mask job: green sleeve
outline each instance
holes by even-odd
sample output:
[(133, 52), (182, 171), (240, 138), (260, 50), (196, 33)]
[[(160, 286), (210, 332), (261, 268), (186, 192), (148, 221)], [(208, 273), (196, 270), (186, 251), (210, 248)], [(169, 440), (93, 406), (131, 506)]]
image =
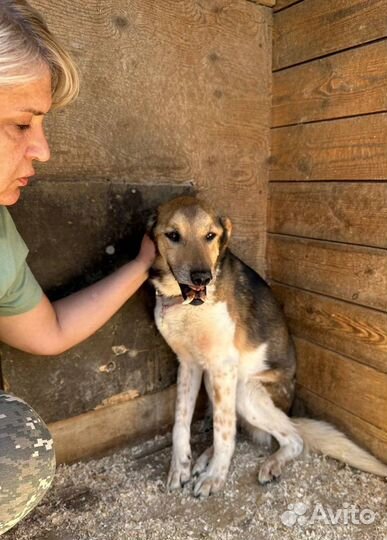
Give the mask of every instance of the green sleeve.
[(12, 284), (8, 289), (5, 295), (0, 298), (0, 316), (8, 316), (17, 315), (31, 310), (39, 303), (43, 295), (42, 290), (31, 271), (27, 263), (25, 261), (19, 269)]

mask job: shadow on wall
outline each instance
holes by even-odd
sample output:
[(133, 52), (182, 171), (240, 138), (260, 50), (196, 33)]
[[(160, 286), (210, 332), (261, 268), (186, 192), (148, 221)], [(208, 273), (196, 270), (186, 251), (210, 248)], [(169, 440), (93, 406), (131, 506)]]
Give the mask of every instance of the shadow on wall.
[(160, 204), (175, 196), (194, 193), (193, 185), (138, 185), (100, 181), (78, 183), (74, 182), (42, 182), (36, 183), (23, 193), (22, 199), (11, 211), (18, 228), (30, 250), (28, 261), (35, 275), (52, 301), (82, 288), (100, 279), (137, 255), (150, 212)]

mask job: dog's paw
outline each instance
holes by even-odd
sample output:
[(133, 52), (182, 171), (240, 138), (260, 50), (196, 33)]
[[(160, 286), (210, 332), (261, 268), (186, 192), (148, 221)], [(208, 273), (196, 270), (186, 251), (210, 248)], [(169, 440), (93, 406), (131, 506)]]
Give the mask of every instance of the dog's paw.
[(211, 446), (203, 452), (197, 460), (193, 468), (192, 472), (192, 476), (194, 477), (198, 476), (203, 473), (206, 469), (213, 455), (213, 446)]
[(176, 458), (173, 458), (170, 468), (167, 481), (167, 488), (170, 492), (181, 488), (190, 481), (191, 477), (191, 459), (187, 458), (184, 460), (180, 460)]
[(271, 457), (267, 458), (261, 467), (258, 474), (258, 480), (260, 484), (265, 484), (274, 480), (278, 478), (281, 474), (282, 469), (282, 465), (280, 461), (274, 456), (269, 456)]
[(220, 492), (223, 488), (226, 480), (226, 477), (222, 475), (212, 474), (208, 472), (202, 472), (198, 477), (194, 485), (193, 492), (195, 497), (207, 497), (212, 494)]

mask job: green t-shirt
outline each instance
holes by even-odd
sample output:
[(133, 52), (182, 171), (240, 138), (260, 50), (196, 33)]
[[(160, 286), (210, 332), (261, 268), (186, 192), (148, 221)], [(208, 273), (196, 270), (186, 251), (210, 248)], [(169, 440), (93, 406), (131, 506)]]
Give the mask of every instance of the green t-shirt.
[(8, 316), (20, 314), (29, 311), (37, 305), (42, 297), (42, 290), (33, 275), (26, 261), (28, 249), (20, 235), (6, 207), (0, 205), (0, 316)]

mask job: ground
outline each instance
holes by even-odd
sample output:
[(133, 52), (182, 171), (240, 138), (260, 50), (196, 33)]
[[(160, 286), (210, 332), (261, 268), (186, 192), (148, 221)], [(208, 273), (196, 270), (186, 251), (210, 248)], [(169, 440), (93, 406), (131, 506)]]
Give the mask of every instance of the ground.
[[(225, 489), (221, 494), (198, 500), (192, 496), (192, 486), (188, 485), (180, 492), (166, 493), (165, 482), (171, 453), (170, 434), (97, 460), (58, 467), (56, 478), (50, 491), (36, 509), (16, 527), (3, 536), (4, 540), (185, 540), (197, 539), (224, 540), (298, 539), (351, 540), (387, 540), (387, 485), (385, 480), (350, 468), (330, 459), (313, 454), (302, 458), (288, 465), (280, 479), (265, 486), (257, 484), (257, 471), (267, 453), (240, 436)], [(195, 455), (208, 444), (210, 434), (198, 432), (194, 437), (193, 450)]]

